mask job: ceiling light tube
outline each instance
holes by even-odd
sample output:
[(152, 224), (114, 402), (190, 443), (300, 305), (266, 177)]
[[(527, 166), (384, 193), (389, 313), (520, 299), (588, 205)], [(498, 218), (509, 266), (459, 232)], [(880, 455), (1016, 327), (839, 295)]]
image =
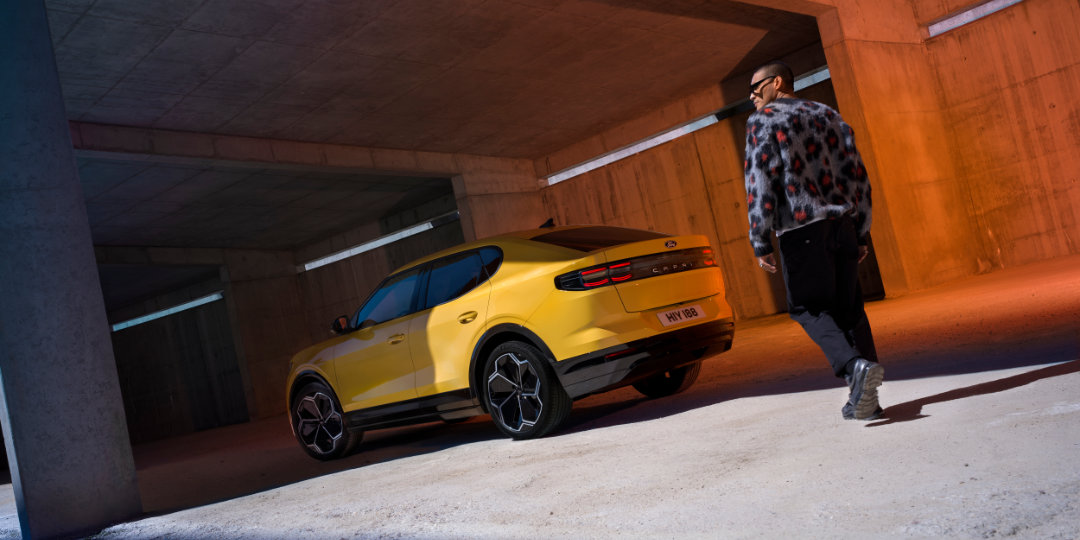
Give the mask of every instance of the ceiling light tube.
[(339, 261), (389, 244), (432, 229), (460, 218), (459, 212), (455, 210), (432, 219), (375, 239), (303, 264), (303, 271), (307, 271)]
[(112, 325), (112, 331), (115, 332), (188, 310), (219, 300), (223, 299), (223, 291), (219, 291), (176, 306), (161, 310), (139, 317), (131, 319)]

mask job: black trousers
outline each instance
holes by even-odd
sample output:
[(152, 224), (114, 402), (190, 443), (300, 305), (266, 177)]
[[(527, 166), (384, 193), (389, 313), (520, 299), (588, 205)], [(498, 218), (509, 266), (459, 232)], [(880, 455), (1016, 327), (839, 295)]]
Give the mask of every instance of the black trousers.
[(808, 335), (823, 351), (836, 376), (843, 378), (847, 362), (859, 356), (877, 363), (877, 356), (869, 323), (864, 310), (861, 288), (858, 279), (858, 242), (853, 220), (847, 217), (819, 221), (784, 233), (778, 238), (790, 317), (801, 325)]

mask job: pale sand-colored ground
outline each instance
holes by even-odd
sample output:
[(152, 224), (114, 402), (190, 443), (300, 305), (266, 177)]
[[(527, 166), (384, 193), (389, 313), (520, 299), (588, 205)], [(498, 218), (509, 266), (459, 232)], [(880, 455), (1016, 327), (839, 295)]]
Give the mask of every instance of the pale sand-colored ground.
[[(698, 384), (682, 395), (646, 401), (629, 388), (579, 401), (565, 430), (541, 440), (515, 442), (501, 438), (485, 416), (459, 425), (436, 424), (370, 433), (361, 453), (328, 465), (308, 459), (291, 439), (284, 418), (270, 419), (135, 447), (140, 487), (149, 517), (105, 529), (102, 538), (676, 538), (912, 538), (942, 536), (958, 538), (1080, 538), (1080, 256), (979, 277), (867, 306), (887, 375), (880, 395), (888, 417), (870, 423), (841, 420), (839, 411), (847, 392), (829, 373), (823, 357), (795, 324), (782, 315), (740, 324), (732, 350), (707, 361)], [(10, 486), (0, 492), (0, 529), (18, 535)]]

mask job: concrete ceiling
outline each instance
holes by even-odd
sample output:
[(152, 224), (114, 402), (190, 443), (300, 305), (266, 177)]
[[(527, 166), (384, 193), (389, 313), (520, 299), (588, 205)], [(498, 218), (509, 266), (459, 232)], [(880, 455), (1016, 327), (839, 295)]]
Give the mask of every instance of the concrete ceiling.
[(448, 179), (365, 174), (342, 171), (319, 171), (235, 163), (215, 163), (184, 160), (175, 163), (114, 157), (103, 153), (98, 157), (79, 157), (79, 170), (95, 245), (231, 248), (276, 250), (293, 249), (453, 193)]
[(46, 0), (68, 117), (78, 121), (220, 134), (521, 158), (539, 157), (752, 67), (820, 40), (813, 18), (720, 0)]
[[(539, 158), (771, 60), (820, 41), (814, 18), (724, 0), (45, 0), (67, 115), (71, 121), (202, 133), (531, 159)], [(293, 249), (451, 193), (449, 179), (271, 168), (235, 163), (170, 162), (158, 156), (125, 156), (81, 151), (78, 158), (95, 245)]]

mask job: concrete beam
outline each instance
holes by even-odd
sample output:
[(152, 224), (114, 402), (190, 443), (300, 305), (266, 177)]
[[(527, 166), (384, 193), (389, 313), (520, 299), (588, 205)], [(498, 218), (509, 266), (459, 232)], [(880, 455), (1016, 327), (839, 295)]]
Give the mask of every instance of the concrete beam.
[(414, 151), (256, 138), (213, 134), (180, 132), (156, 129), (74, 122), (69, 122), (72, 143), (79, 152), (100, 152), (126, 159), (170, 161), (184, 159), (211, 164), (218, 162), (251, 162), (269, 166), (300, 166), (306, 169), (328, 167), (366, 173), (447, 176), (478, 170), (504, 170), (517, 168), (526, 160), (434, 152)]

